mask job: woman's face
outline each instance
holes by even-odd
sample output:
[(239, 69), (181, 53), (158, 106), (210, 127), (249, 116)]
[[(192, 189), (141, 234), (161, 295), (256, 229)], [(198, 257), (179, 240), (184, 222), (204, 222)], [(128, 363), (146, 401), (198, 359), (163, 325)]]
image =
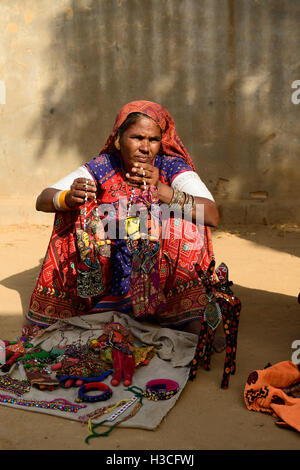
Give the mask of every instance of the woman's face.
[(127, 171), (131, 171), (135, 163), (146, 164), (144, 163), (152, 164), (155, 156), (160, 151), (161, 137), (161, 129), (152, 119), (144, 118), (140, 118), (137, 122), (131, 125), (122, 135), (120, 139), (120, 150), (122, 155), (125, 168)]

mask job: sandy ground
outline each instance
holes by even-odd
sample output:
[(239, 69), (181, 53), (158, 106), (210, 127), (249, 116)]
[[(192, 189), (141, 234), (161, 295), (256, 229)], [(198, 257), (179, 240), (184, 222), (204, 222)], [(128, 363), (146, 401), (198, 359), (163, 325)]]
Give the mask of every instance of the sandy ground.
[[(99, 449), (120, 450), (143, 449), (165, 449), (299, 449), (300, 441), (299, 432), (277, 428), (274, 418), (263, 414), (248, 411), (243, 401), (243, 392), (245, 381), (252, 370), (262, 368), (267, 364), (291, 359), (291, 343), (300, 338), (300, 305), (296, 302), (300, 288), (300, 227), (240, 226), (215, 230), (213, 234), (216, 262), (226, 262), (230, 269), (230, 277), (234, 282), (234, 289), (243, 304), (239, 333), (237, 373), (232, 377), (229, 390), (222, 390), (220, 386), (224, 357), (223, 353), (214, 355), (212, 359), (212, 371), (199, 370), (195, 382), (189, 382), (175, 406), (155, 431), (128, 429), (115, 429), (109, 437), (92, 440), (89, 446), (83, 442), (88, 433), (86, 427), (70, 420), (0, 406), (0, 449)], [(27, 309), (31, 292), (38, 274), (40, 263), (45, 253), (51, 231), (50, 226), (12, 226), (0, 227), (0, 293), (1, 339), (14, 339), (19, 335), (22, 322), (22, 312)]]

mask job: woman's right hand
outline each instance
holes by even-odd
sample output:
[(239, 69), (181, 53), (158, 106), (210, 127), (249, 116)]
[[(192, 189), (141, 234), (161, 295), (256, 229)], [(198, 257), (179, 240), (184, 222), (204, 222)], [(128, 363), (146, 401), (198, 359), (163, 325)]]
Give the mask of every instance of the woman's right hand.
[(84, 178), (76, 178), (73, 182), (66, 196), (65, 201), (67, 205), (71, 208), (76, 208), (84, 204), (86, 199), (86, 190), (87, 192), (87, 200), (91, 200), (95, 199), (96, 191), (97, 193), (97, 188), (95, 182), (92, 180)]

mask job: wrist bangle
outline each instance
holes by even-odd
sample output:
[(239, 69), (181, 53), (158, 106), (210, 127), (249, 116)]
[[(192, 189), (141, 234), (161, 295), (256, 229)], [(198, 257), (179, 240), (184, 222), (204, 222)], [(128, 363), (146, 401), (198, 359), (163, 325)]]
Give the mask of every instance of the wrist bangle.
[(63, 191), (57, 191), (54, 196), (53, 199), (53, 204), (56, 210), (61, 211), (67, 211), (72, 209), (67, 205), (65, 200), (66, 198), (66, 196), (69, 191), (67, 190)]
[(173, 189), (173, 194), (172, 198), (170, 202), (170, 206), (177, 205), (179, 205), (181, 209), (183, 209), (186, 199), (186, 193), (183, 192), (176, 189)]
[(144, 396), (149, 399), (154, 401), (170, 399), (174, 395), (178, 392), (179, 388), (179, 384), (173, 380), (163, 379), (150, 380), (152, 381), (147, 382), (146, 387), (146, 391), (144, 392)]
[(193, 211), (195, 207), (195, 200), (194, 196), (190, 195), (191, 194), (186, 194), (186, 198), (184, 208), (184, 212), (185, 216), (190, 217), (192, 217)]
[[(79, 389), (78, 394), (78, 401), (88, 402), (92, 403), (93, 402), (103, 401), (107, 400), (112, 396), (112, 392), (111, 388), (107, 385), (101, 382), (93, 382), (82, 385)], [(98, 390), (104, 392), (99, 395), (87, 395), (87, 391)]]

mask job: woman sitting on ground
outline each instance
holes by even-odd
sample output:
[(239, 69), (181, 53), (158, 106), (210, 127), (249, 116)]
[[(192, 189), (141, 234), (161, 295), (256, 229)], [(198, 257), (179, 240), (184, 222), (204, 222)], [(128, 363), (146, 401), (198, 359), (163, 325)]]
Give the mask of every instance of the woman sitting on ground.
[[(31, 298), (27, 321), (40, 327), (46, 327), (60, 319), (106, 311), (116, 311), (131, 314), (137, 319), (150, 318), (166, 327), (174, 327), (198, 334), (207, 300), (206, 292), (195, 270), (195, 262), (205, 271), (213, 258), (211, 237), (209, 227), (218, 225), (218, 211), (212, 196), (195, 171), (194, 164), (176, 132), (173, 120), (169, 113), (159, 104), (145, 101), (135, 101), (124, 106), (118, 114), (112, 132), (100, 154), (89, 162), (42, 192), (37, 199), (36, 208), (40, 211), (56, 213), (52, 235), (37, 283)], [(174, 214), (160, 216), (157, 212), (151, 210), (153, 234), (146, 233), (149, 228), (149, 220), (142, 228), (142, 220), (129, 212), (134, 204), (149, 215), (151, 207), (168, 207), (175, 210)], [(114, 221), (118, 221), (116, 236), (104, 230), (105, 223), (112, 226)], [(195, 224), (197, 216), (204, 208), (202, 224)], [(125, 236), (119, 236), (125, 226), (126, 230)], [(188, 217), (183, 217), (185, 208)]]

